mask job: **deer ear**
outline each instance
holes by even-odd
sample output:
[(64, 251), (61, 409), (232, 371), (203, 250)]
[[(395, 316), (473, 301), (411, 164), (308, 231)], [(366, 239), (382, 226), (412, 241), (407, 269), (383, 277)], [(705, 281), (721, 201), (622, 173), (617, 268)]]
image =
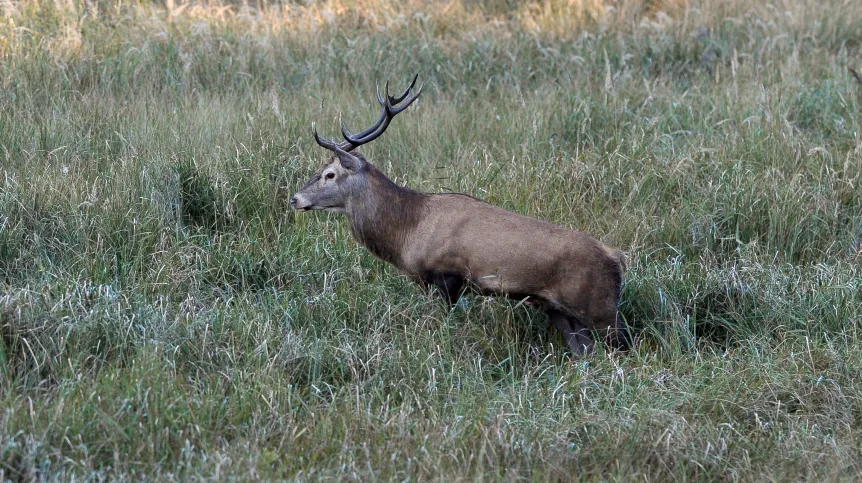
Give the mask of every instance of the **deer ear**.
[(336, 152), (336, 153), (342, 167), (347, 170), (357, 172), (363, 169), (366, 163), (365, 157), (358, 153), (356, 155), (340, 150)]

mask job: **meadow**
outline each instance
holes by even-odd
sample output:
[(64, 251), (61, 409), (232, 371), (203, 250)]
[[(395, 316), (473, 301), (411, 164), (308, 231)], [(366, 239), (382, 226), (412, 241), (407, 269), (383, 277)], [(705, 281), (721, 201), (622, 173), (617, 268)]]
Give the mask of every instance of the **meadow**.
[[(862, 4), (849, 0), (544, 0), (334, 0), (278, 3), (4, 0), (0, 10), (0, 480), (192, 480), (859, 481), (862, 473), (862, 77)], [(339, 114), (356, 131), (376, 119), (375, 85), (388, 79), (397, 90), (418, 73), (425, 84), (422, 97), (362, 152), (394, 181), (422, 191), (462, 191), (511, 210), (582, 230), (627, 253), (628, 266), (619, 309), (638, 342), (629, 352), (598, 351), (576, 361), (541, 312), (514, 301), (468, 296), (451, 310), (355, 244), (339, 214), (291, 212), (286, 201), (329, 156), (311, 137), (312, 120), (324, 136), (337, 137)]]

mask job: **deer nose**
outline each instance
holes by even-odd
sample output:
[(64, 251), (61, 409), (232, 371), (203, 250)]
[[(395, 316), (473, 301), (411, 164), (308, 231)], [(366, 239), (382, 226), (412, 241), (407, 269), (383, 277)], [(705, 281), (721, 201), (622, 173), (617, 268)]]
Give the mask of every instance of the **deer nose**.
[(296, 197), (292, 197), (289, 201), (290, 206), (295, 207), (297, 202), (297, 198)]

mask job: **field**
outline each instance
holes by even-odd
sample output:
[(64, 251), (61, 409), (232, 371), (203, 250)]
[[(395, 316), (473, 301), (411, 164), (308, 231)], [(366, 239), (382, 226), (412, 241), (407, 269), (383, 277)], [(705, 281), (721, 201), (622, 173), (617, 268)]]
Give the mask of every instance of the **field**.
[[(862, 71), (862, 3), (846, 0), (705, 0), (675, 1), (347, 0), (254, 4), (5, 0), (0, 9), (0, 480), (202, 479), (393, 480), (858, 481), (862, 476), (862, 85), (850, 69)], [(422, 97), (362, 152), (395, 181), (423, 191), (462, 191), (518, 212), (588, 232), (627, 253), (628, 266), (620, 309), (638, 342), (631, 351), (572, 359), (542, 313), (513, 301), (466, 297), (452, 310), (356, 245), (341, 215), (290, 212), (287, 201), (330, 154), (313, 143), (312, 120), (324, 136), (337, 136), (339, 113), (354, 131), (376, 119), (375, 84), (390, 79), (397, 90), (416, 73), (426, 82)]]

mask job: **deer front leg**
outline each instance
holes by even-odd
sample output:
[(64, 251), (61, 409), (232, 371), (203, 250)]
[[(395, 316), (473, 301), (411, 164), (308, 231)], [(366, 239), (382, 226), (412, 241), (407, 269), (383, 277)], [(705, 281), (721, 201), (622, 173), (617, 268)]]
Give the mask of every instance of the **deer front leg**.
[(571, 351), (576, 357), (590, 352), (593, 347), (593, 342), (586, 328), (585, 328), (573, 318), (556, 309), (548, 309), (547, 314), (552, 323), (562, 335)]
[(425, 279), (435, 286), (442, 297), (451, 307), (456, 303), (464, 291), (466, 283), (464, 277), (456, 273), (433, 273)]

